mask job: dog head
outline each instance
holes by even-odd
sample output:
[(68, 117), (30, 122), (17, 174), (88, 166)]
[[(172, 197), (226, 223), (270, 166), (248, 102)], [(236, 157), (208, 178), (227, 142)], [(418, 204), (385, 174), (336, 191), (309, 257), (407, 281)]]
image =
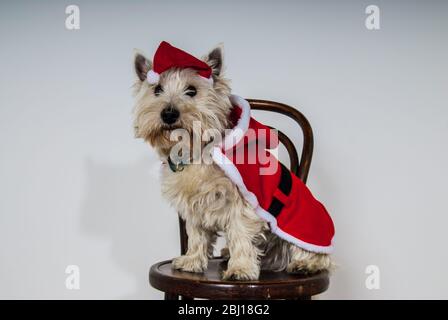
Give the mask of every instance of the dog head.
[(172, 146), (178, 142), (171, 138), (171, 133), (177, 129), (184, 129), (191, 137), (195, 134), (203, 134), (199, 132), (194, 132), (194, 123), (200, 123), (200, 131), (214, 129), (222, 132), (228, 127), (228, 116), (232, 107), (229, 99), (230, 89), (228, 82), (223, 76), (223, 50), (220, 45), (201, 59), (211, 67), (213, 81), (208, 81), (198, 75), (195, 70), (188, 68), (181, 69), (173, 68), (161, 73), (157, 83), (150, 84), (147, 80), (147, 73), (152, 67), (152, 62), (140, 53), (136, 53), (134, 62), (136, 75), (135, 91), (136, 101), (134, 112), (134, 125), (136, 138), (141, 138), (148, 142), (162, 154), (167, 155)]

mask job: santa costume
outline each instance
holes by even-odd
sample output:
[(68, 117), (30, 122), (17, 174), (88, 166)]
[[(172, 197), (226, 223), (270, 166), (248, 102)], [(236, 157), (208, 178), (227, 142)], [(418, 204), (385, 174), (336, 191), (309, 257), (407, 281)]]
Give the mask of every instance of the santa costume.
[[(230, 98), (233, 107), (229, 116), (232, 126), (231, 130), (227, 130), (222, 141), (214, 146), (212, 150), (212, 159), (238, 188), (245, 200), (252, 206), (259, 217), (269, 223), (272, 232), (281, 238), (306, 250), (318, 253), (331, 253), (333, 246), (334, 226), (332, 220), (324, 206), (314, 198), (310, 191), (300, 179), (282, 164), (276, 158), (269, 150), (278, 147), (278, 139), (274, 131), (252, 118), (249, 102), (233, 94)], [(212, 70), (206, 63), (183, 51), (170, 45), (166, 42), (162, 42), (155, 54), (153, 64), (153, 69), (148, 72), (148, 82), (157, 84), (160, 74), (172, 68), (190, 68), (196, 70), (198, 75), (213, 85)]]

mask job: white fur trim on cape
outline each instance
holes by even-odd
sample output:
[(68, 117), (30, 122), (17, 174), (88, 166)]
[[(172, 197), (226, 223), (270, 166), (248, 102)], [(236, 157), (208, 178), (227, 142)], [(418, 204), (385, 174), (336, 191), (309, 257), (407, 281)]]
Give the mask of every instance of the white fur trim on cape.
[(227, 133), (220, 145), (224, 150), (228, 150), (237, 144), (244, 136), (249, 128), (249, 124), (251, 116), (251, 112), (250, 105), (246, 100), (240, 97), (235, 95), (231, 95), (230, 98), (232, 105), (240, 107), (242, 111), (240, 118), (235, 126), (231, 131)]
[(236, 185), (244, 197), (255, 210), (259, 205), (258, 201), (255, 195), (247, 189), (240, 174), (238, 170), (231, 160), (224, 155), (219, 147), (214, 147), (213, 149), (212, 156), (213, 160)]
[(249, 127), (250, 115), (250, 106), (248, 102), (239, 96), (233, 95), (230, 98), (233, 105), (239, 106), (242, 110), (241, 116), (233, 130), (232, 130), (224, 137), (223, 144), (213, 147), (212, 158), (213, 160), (235, 184), (245, 199), (254, 209), (257, 215), (264, 220), (269, 223), (272, 232), (281, 238), (301, 248), (312, 252), (321, 253), (331, 253), (333, 249), (333, 245), (327, 246), (321, 246), (309, 243), (294, 237), (284, 231), (278, 227), (276, 218), (260, 206), (255, 194), (248, 190), (239, 171), (232, 161), (226, 157), (222, 150), (222, 149), (227, 150), (235, 145), (243, 138)]

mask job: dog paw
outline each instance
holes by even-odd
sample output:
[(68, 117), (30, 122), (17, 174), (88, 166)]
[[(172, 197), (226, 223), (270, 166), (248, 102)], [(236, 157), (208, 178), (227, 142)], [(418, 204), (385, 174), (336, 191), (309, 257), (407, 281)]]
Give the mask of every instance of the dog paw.
[(188, 255), (183, 255), (172, 260), (172, 265), (173, 269), (180, 270), (188, 272), (201, 273), (206, 269), (207, 265), (207, 263), (196, 257), (186, 256)]
[(312, 274), (327, 269), (324, 267), (320, 266), (316, 264), (312, 261), (300, 260), (296, 260), (298, 261), (293, 261), (288, 264), (287, 269), (286, 269), (288, 273), (301, 274)]
[(293, 261), (288, 264), (287, 269), (286, 269), (288, 273), (302, 274), (306, 274), (311, 273), (307, 265), (304, 261)]
[(257, 280), (259, 276), (259, 268), (257, 267), (250, 268), (242, 267), (229, 267), (223, 274), (223, 279), (226, 280), (235, 280), (244, 281), (253, 280)]
[(311, 257), (307, 259), (303, 259), (293, 260), (289, 263), (286, 270), (290, 273), (313, 274), (321, 271), (326, 270), (331, 272), (334, 268), (334, 265), (329, 255), (321, 254), (316, 254)]

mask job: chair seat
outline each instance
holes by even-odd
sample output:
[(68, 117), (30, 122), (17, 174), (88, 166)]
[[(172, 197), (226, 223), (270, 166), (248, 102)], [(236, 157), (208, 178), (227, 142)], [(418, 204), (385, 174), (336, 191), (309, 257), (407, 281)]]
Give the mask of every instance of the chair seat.
[(258, 281), (226, 281), (221, 279), (222, 271), (226, 269), (227, 262), (221, 258), (214, 258), (209, 261), (208, 269), (203, 273), (192, 273), (173, 270), (171, 260), (160, 262), (151, 267), (149, 275), (150, 284), (155, 288), (164, 292), (189, 297), (213, 299), (307, 299), (314, 295), (324, 292), (329, 286), (329, 277), (328, 272), (322, 272), (310, 275), (292, 274), (281, 272), (262, 271)]

